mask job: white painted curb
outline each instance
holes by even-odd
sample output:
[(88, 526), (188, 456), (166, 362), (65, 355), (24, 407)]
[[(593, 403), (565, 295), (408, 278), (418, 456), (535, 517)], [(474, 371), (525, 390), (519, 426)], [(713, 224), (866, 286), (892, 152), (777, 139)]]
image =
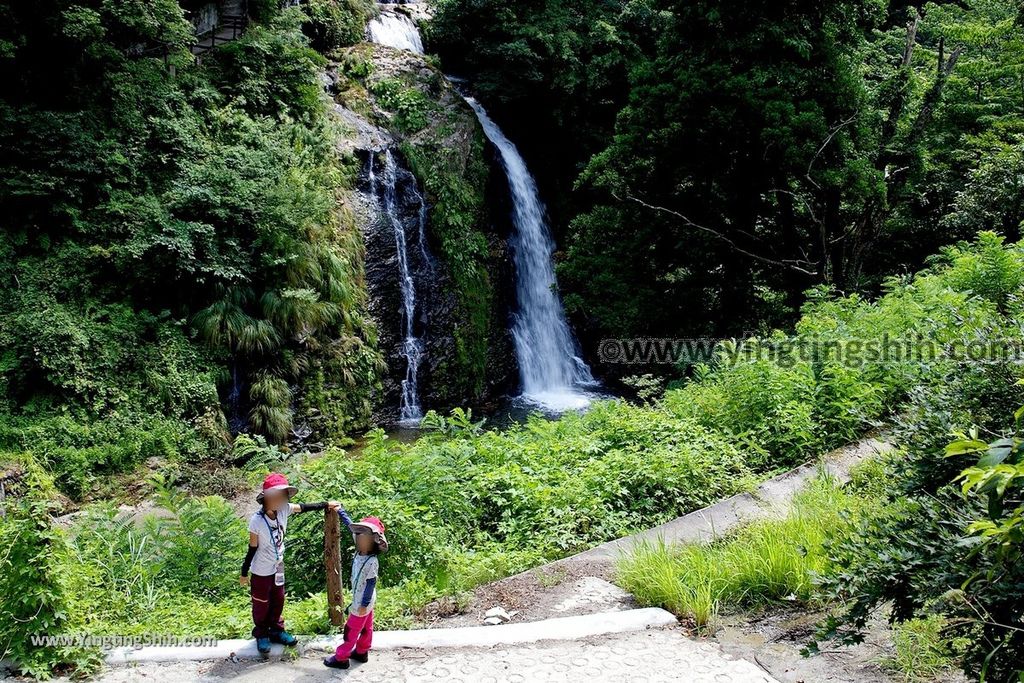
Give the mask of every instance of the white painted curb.
[[(490, 647), (495, 645), (533, 643), (542, 640), (575, 640), (591, 636), (642, 630), (676, 623), (676, 616), (660, 608), (645, 608), (548, 619), (540, 621), (515, 623), (493, 626), (444, 628), (385, 632), (374, 635), (374, 649), (473, 647)], [(341, 641), (340, 636), (319, 638), (307, 644), (307, 648), (333, 651)]]
[[(593, 636), (642, 630), (666, 626), (676, 623), (676, 617), (661, 608), (638, 609), (556, 618), (539, 621), (490, 626), (426, 629), (378, 632), (374, 634), (373, 649), (477, 647), (531, 643), (543, 640), (574, 640)], [(164, 662), (236, 659), (260, 659), (254, 639), (220, 640), (216, 646), (192, 647), (160, 647), (118, 648), (109, 651), (106, 656), (107, 664), (114, 665), (138, 662)], [(304, 645), (306, 649), (332, 651), (342, 641), (340, 636), (315, 638)], [(271, 658), (280, 659), (284, 649), (282, 645), (272, 645)]]

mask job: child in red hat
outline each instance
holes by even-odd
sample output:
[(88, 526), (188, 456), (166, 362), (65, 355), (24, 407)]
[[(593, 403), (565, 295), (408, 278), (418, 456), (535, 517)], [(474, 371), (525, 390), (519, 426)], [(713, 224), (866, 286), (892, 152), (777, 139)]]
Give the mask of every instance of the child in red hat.
[(349, 668), (350, 658), (360, 662), (367, 662), (373, 634), (373, 612), (375, 604), (377, 579), (379, 574), (379, 562), (378, 555), (387, 551), (388, 544), (383, 523), (376, 517), (365, 517), (355, 523), (342, 506), (337, 509), (342, 521), (352, 532), (356, 548), (352, 569), (352, 600), (348, 610), (348, 617), (343, 633), (343, 643), (336, 648), (335, 654), (324, 659), (325, 666), (342, 669)]
[(249, 523), (249, 547), (241, 568), (240, 584), (250, 588), (254, 626), (252, 633), (256, 640), (259, 653), (265, 657), (269, 655), (272, 641), (290, 646), (296, 645), (297, 639), (285, 630), (282, 615), (285, 598), (284, 558), (285, 550), (284, 539), (289, 515), (313, 510), (338, 509), (341, 505), (334, 501), (327, 502), (294, 504), (289, 501), (298, 489), (290, 485), (284, 475), (272, 472), (265, 479), (256, 499), (262, 508), (251, 516)]

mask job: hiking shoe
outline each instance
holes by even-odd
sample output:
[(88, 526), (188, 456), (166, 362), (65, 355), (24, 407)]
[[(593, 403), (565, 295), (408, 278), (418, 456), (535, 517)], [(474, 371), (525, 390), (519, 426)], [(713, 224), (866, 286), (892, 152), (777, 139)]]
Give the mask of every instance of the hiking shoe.
[(365, 663), (368, 662), (369, 656), (368, 652), (363, 653), (353, 652), (351, 655), (351, 659), (361, 663)]
[(257, 649), (260, 654), (265, 658), (270, 655), (271, 647), (271, 640), (267, 637), (261, 637), (256, 639)]
[(286, 631), (279, 631), (270, 633), (270, 638), (272, 642), (276, 642), (288, 646), (294, 646), (298, 642), (296, 637)]
[(333, 654), (323, 660), (323, 663), (326, 667), (340, 669), (348, 669), (350, 665), (349, 659), (341, 660), (337, 659)]

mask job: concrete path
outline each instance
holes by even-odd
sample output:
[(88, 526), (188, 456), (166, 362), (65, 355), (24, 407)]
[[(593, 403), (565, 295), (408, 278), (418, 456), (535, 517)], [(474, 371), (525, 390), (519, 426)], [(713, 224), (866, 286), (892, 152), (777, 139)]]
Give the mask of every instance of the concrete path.
[(638, 544), (662, 541), (669, 543), (687, 543), (708, 542), (748, 522), (771, 515), (781, 515), (786, 512), (795, 493), (823, 471), (842, 483), (849, 481), (851, 467), (892, 447), (888, 442), (869, 438), (832, 451), (819, 462), (808, 463), (763, 482), (755, 491), (736, 495), (713, 505), (636, 534), (606, 543), (561, 561), (565, 563), (578, 562), (612, 562)]
[(686, 638), (676, 626), (569, 641), (552, 641), (517, 647), (469, 648), (434, 650), (397, 649), (371, 653), (371, 660), (365, 664), (354, 663), (347, 672), (324, 668), (319, 658), (307, 656), (288, 662), (179, 662), (167, 664), (148, 663), (106, 670), (98, 679), (99, 683), (133, 683), (139, 681), (231, 681), (235, 683), (263, 683), (267, 681), (324, 681), (385, 682), (511, 683), (524, 682), (597, 683), (617, 681), (664, 683), (683, 681), (690, 683), (778, 683), (753, 663), (724, 655), (716, 645)]
[(468, 604), (456, 615), (439, 603), (428, 610), (426, 619), (431, 626), (463, 626), (481, 623), (485, 611), (497, 605), (518, 613), (516, 620), (534, 621), (564, 614), (566, 606), (574, 614), (631, 608), (635, 606), (627, 595), (609, 595), (588, 585), (598, 579), (614, 581), (615, 560), (638, 544), (646, 542), (687, 543), (707, 542), (724, 535), (751, 521), (785, 514), (789, 509), (793, 495), (823, 471), (842, 483), (848, 481), (854, 466), (893, 447), (882, 437), (865, 439), (824, 454), (819, 460), (805, 464), (764, 482), (754, 491), (737, 495), (650, 529), (597, 546), (590, 550), (475, 588)]

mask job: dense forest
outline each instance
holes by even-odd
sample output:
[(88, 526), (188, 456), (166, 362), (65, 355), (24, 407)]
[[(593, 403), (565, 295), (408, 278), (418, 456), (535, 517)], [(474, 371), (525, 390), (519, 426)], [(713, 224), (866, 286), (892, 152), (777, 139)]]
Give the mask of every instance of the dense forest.
[[(237, 584), (246, 531), (237, 507), (268, 471), (285, 471), (308, 501), (337, 499), (387, 520), (395, 541), (382, 571), (379, 627), (410, 627), (434, 600), (455, 600), (475, 587), (710, 505), (871, 432), (894, 444), (841, 489), (825, 483), (797, 502), (807, 518), (786, 547), (797, 566), (771, 586), (743, 573), (736, 547), (755, 548), (759, 526), (723, 545), (626, 557), (620, 579), (643, 603), (667, 607), (707, 636), (719, 609), (741, 610), (786, 598), (824, 612), (808, 651), (858, 642), (880, 612), (901, 636), (978, 681), (1024, 681), (1024, 501), (1024, 370), (1024, 241), (1024, 9), (1009, 0), (904, 1), (444, 0), (395, 6), (367, 1), (43, 0), (0, 3), (0, 533), (0, 657), (28, 676), (96, 672), (101, 654), (89, 648), (34, 646), (28, 636), (47, 633), (246, 635), (248, 596)], [(298, 633), (328, 633), (320, 524), (301, 518), (291, 533), (288, 621)], [(588, 407), (556, 415), (515, 399), (541, 371), (523, 349), (538, 341), (531, 305), (542, 309), (561, 342), (574, 393)], [(603, 340), (725, 339), (700, 355), (623, 365), (600, 355)], [(408, 31), (396, 45), (371, 30), (385, 13)], [(528, 235), (543, 237), (537, 264), (524, 259)], [(892, 357), (871, 354), (890, 342), (907, 352)], [(718, 592), (702, 607), (694, 597), (712, 583)], [(654, 587), (642, 579), (654, 570), (671, 579)], [(397, 418), (418, 430), (394, 439)]]
[(596, 339), (605, 336), (703, 334), (721, 336), (791, 323), (807, 287), (823, 282), (843, 292), (876, 292), (885, 276), (913, 271), (941, 246), (992, 228), (1016, 239), (1021, 208), (1014, 158), (1022, 105), (1019, 7), (1007, 2), (935, 3), (667, 2), (445, 2), (427, 31), (448, 69), (470, 76), (481, 94), (498, 106), (543, 174), (557, 224), (563, 228), (562, 288), (581, 333)]

